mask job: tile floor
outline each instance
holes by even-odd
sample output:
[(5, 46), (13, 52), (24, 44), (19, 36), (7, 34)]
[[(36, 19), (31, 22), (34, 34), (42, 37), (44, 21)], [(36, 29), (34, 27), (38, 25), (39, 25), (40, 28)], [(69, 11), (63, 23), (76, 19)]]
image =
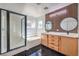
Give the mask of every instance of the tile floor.
[(42, 45), (38, 45), (38, 46), (32, 48), (27, 51), (24, 51), (20, 53), (15, 55), (16, 56), (65, 56), (65, 55), (57, 52), (46, 47)]

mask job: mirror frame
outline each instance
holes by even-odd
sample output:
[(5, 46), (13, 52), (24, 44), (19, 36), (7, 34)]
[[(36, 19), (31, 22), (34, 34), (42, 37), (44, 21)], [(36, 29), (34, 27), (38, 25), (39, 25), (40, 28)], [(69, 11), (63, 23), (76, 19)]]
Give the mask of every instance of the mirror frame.
[[(53, 23), (49, 20), (48, 19), (45, 23), (45, 29), (47, 31), (51, 31), (53, 27)], [(46, 27), (49, 26), (51, 26), (51, 29), (47, 29)], [(50, 22), (50, 25), (46, 23), (49, 22)]]
[[(68, 32), (73, 30), (78, 26), (78, 22), (77, 22), (76, 18), (72, 17), (66, 17), (69, 18), (74, 18), (72, 19), (76, 20), (76, 24), (75, 28), (74, 28), (71, 30), (65, 30), (66, 31)], [(62, 27), (61, 26), (62, 21), (67, 18), (64, 18), (60, 23), (61, 30), (62, 28), (64, 30)]]

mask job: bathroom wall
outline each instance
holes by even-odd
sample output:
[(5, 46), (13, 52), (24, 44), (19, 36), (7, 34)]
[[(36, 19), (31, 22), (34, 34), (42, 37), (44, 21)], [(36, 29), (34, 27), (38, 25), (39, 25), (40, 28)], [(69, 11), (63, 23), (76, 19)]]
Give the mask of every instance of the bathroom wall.
[(24, 9), (24, 4), (22, 3), (17, 4), (19, 3), (0, 3), (0, 8), (7, 9), (7, 10), (14, 11), (18, 13), (22, 13)]
[(36, 22), (36, 18), (32, 16), (27, 16), (27, 37), (35, 36), (36, 34), (36, 26), (37, 26)]
[[(43, 15), (41, 16), (36, 18), (37, 22), (38, 23), (41, 21), (42, 23), (43, 24), (39, 26), (42, 28), (37, 28), (37, 32), (38, 35), (41, 35), (41, 33), (45, 32), (45, 15)], [(38, 27), (39, 24), (37, 24), (37, 27)]]
[[(50, 20), (52, 23), (53, 24), (51, 32), (52, 31), (58, 32), (56, 31), (61, 32), (67, 32), (61, 28), (60, 25), (61, 22), (64, 18), (69, 17), (74, 17), (78, 22), (77, 15), (78, 17), (77, 12), (78, 14), (77, 10), (78, 12), (77, 8), (78, 10), (77, 5), (78, 4), (71, 4), (71, 5), (61, 8), (55, 11), (51, 12), (47, 14), (46, 15), (46, 21)], [(78, 27), (77, 27), (73, 30), (69, 32), (77, 33), (77, 31)], [(73, 24), (72, 23), (72, 25), (73, 25)]]

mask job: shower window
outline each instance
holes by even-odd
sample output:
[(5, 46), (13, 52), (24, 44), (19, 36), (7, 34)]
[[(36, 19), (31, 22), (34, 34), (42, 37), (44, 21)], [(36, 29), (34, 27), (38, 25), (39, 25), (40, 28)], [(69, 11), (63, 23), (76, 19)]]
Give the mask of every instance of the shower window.
[(41, 35), (42, 31), (43, 33), (44, 24), (43, 19), (42, 21), (41, 19), (37, 21), (37, 34), (40, 35)]
[(35, 18), (29, 17), (28, 15), (27, 20), (27, 37), (31, 37), (36, 35), (36, 24), (37, 26)]
[(44, 20), (43, 19), (39, 19), (31, 17), (28, 16), (27, 19), (27, 37), (37, 36), (41, 35), (42, 31), (43, 33), (44, 24)]

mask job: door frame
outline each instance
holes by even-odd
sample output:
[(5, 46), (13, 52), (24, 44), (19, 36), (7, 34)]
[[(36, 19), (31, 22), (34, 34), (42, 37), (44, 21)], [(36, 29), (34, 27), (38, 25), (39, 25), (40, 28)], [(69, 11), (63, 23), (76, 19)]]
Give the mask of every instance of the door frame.
[[(27, 24), (26, 19), (27, 21), (27, 16), (26, 15), (15, 12), (8, 10), (0, 8), (0, 54), (3, 54), (16, 49), (26, 46), (26, 40), (27, 42), (26, 37), (26, 32), (27, 28), (26, 25), (27, 26), (26, 22)], [(25, 20), (25, 25), (24, 24), (25, 28), (25, 42), (24, 46), (22, 46), (12, 49), (10, 49), (10, 13), (12, 13), (18, 15), (24, 16)], [(7, 22), (6, 20), (7, 28), (7, 34), (6, 32), (7, 36), (7, 51), (3, 53), (1, 53), (1, 10), (7, 11), (6, 12), (6, 18)]]

